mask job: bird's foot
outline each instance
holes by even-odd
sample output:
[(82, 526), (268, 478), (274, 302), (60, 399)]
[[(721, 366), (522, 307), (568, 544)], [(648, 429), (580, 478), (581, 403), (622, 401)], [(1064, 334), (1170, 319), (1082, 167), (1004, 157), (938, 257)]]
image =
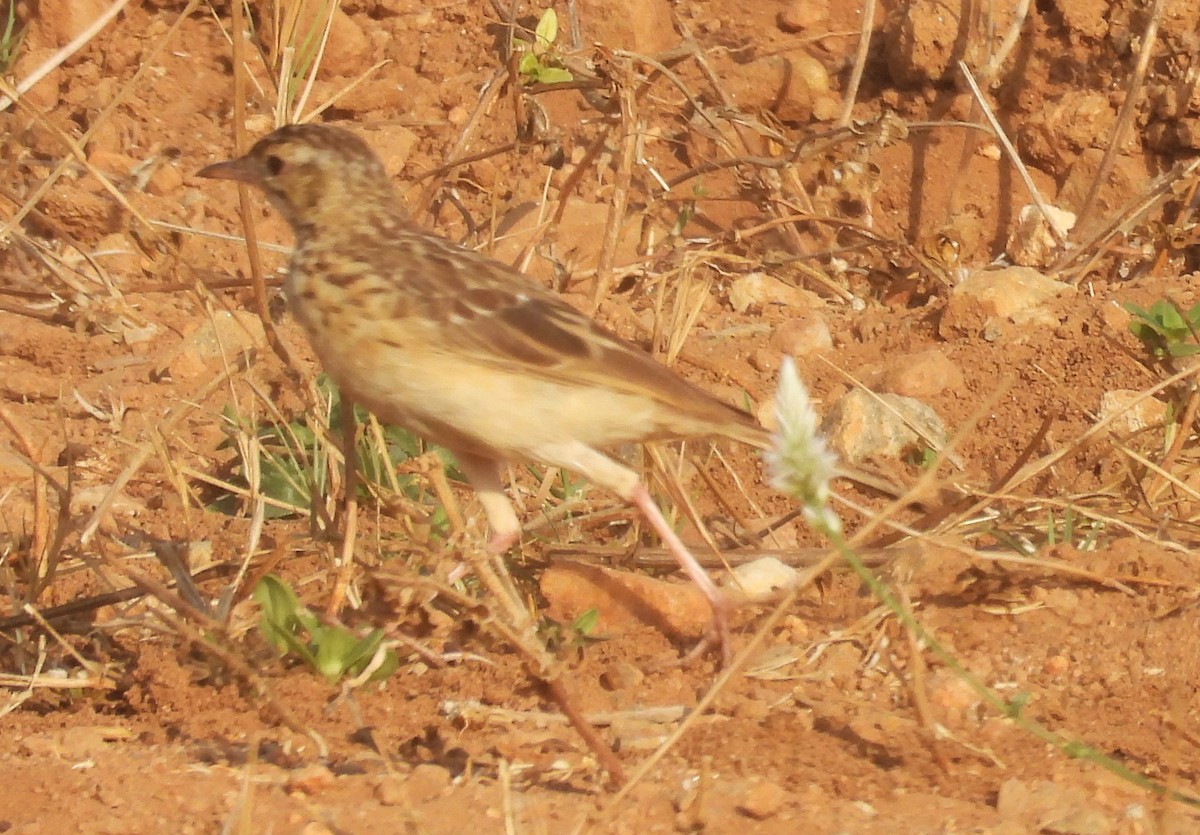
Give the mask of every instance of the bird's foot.
[(732, 663), (733, 652), (727, 614), (732, 607), (727, 599), (723, 599), (713, 606), (713, 616), (700, 640), (688, 650), (673, 664), (666, 665), (683, 667), (691, 665), (715, 650), (720, 655), (720, 669), (728, 667)]
[[(488, 553), (492, 555), (502, 555), (508, 552), (518, 541), (520, 537), (520, 531), (504, 533), (493, 533), (486, 546)], [(460, 562), (451, 569), (447, 576), (447, 582), (452, 585), (462, 579), (470, 573), (471, 567), (467, 562)]]
[(493, 533), (488, 542), (487, 547), (488, 551), (493, 554), (500, 555), (508, 552), (518, 541), (520, 537), (520, 530), (502, 533)]

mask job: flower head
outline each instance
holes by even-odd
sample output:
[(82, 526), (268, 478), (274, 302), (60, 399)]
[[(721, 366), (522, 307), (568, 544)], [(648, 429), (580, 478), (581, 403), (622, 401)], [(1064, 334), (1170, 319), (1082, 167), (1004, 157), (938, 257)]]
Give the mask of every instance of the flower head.
[(841, 532), (840, 518), (828, 507), (830, 483), (836, 472), (836, 458), (818, 431), (817, 417), (806, 387), (800, 378), (791, 356), (785, 356), (781, 368), (775, 403), (777, 426), (773, 439), (773, 447), (765, 454), (772, 486), (801, 500), (805, 519), (813, 526), (827, 532)]

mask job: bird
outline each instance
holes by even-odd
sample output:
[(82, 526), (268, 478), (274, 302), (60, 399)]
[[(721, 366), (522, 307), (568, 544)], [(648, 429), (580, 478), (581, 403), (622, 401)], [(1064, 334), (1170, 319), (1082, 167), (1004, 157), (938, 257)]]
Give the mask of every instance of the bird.
[(668, 524), (639, 475), (608, 452), (616, 447), (648, 441), (724, 437), (765, 450), (771, 435), (748, 413), (704, 391), (511, 266), (427, 231), (411, 219), (379, 158), (355, 132), (328, 124), (301, 124), (281, 127), (259, 139), (245, 155), (203, 167), (198, 176), (248, 184), (259, 189), (293, 229), (295, 244), (283, 286), (289, 308), (303, 328), (325, 372), (346, 394), (385, 422), (396, 424), (449, 450), (478, 497), (491, 531), (488, 549), (502, 555), (520, 540), (521, 524), (504, 487), (502, 472), (508, 462), (533, 462), (569, 470), (613, 492), (637, 508), (711, 606), (712, 617), (702, 646), (718, 648), (726, 664), (732, 655), (728, 620), (732, 604)]

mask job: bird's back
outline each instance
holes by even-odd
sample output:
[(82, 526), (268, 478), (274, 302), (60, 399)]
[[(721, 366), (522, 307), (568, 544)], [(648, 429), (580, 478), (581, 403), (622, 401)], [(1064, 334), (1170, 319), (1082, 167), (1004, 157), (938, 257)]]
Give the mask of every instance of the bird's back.
[(317, 229), (298, 243), (287, 288), (291, 302), (331, 377), (384, 419), (398, 422), (441, 441), (521, 456), (549, 434), (559, 433), (598, 447), (652, 439), (723, 435), (764, 448), (768, 434), (746, 413), (717, 400), (507, 265), (423, 231), (398, 212), (367, 237)]

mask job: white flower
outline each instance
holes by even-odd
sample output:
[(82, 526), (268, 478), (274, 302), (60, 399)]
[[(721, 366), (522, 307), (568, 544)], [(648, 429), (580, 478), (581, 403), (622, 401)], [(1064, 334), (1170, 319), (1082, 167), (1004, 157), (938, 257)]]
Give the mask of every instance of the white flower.
[(770, 482), (774, 487), (795, 497), (802, 502), (805, 519), (813, 526), (828, 532), (841, 532), (841, 521), (828, 506), (830, 483), (836, 471), (836, 458), (818, 431), (817, 420), (807, 389), (801, 380), (791, 357), (785, 355), (781, 368), (775, 403), (777, 426), (773, 439), (773, 448), (766, 453)]

